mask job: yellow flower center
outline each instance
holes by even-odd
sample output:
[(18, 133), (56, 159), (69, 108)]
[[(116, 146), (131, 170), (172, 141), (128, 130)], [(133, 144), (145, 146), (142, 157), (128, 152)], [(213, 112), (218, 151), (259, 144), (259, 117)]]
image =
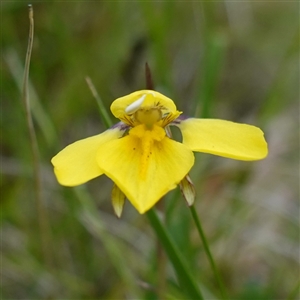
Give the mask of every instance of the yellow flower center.
[(119, 98), (114, 101), (111, 106), (111, 110), (115, 117), (119, 118), (123, 122), (133, 128), (134, 127), (143, 124), (146, 130), (152, 130), (153, 126), (156, 125), (164, 128), (179, 116), (182, 112), (177, 111), (175, 104), (172, 100), (159, 93), (155, 91), (149, 90), (142, 90), (133, 93), (129, 95)]
[(157, 107), (152, 107), (150, 108), (143, 108), (136, 111), (134, 115), (135, 120), (139, 123), (145, 125), (147, 129), (151, 130), (154, 124), (159, 122), (162, 118), (162, 114), (161, 110)]

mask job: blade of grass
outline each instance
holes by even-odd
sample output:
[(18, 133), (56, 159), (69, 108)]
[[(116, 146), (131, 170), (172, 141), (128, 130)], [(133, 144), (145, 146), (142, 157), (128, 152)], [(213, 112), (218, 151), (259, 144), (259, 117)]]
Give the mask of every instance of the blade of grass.
[(31, 5), (29, 5), (29, 19), (30, 23), (29, 32), (28, 46), (26, 56), (24, 74), (23, 88), (22, 93), (22, 98), (24, 105), (25, 109), (27, 126), (29, 134), (30, 145), (32, 158), (33, 162), (34, 182), (35, 186), (35, 196), (40, 234), (41, 244), (42, 249), (43, 257), (47, 265), (50, 266), (52, 261), (51, 257), (50, 246), (50, 233), (48, 219), (45, 208), (43, 204), (41, 188), (41, 177), (39, 157), (39, 152), (37, 140), (32, 118), (31, 114), (29, 98), (28, 87), (28, 83), (30, 63), (31, 56), (33, 43), (34, 31), (34, 26), (33, 9)]
[(220, 289), (221, 294), (223, 299), (229, 299), (225, 290), (225, 288), (222, 280), (218, 270), (216, 267), (213, 257), (209, 248), (209, 246), (203, 230), (199, 219), (195, 209), (194, 205), (193, 205), (189, 207), (194, 221), (196, 225), (199, 235), (203, 243), (204, 249), (209, 261), (214, 274)]
[(166, 230), (159, 218), (155, 210), (153, 208), (147, 212), (147, 216), (149, 220), (152, 227), (161, 243), (176, 272), (179, 282), (183, 290), (185, 290), (191, 298), (189, 299), (204, 299), (200, 291), (200, 290), (191, 274), (188, 269), (183, 259), (180, 254), (179, 250), (176, 247), (169, 234)]
[(103, 104), (103, 103), (90, 77), (86, 77), (85, 79), (98, 105), (99, 111), (105, 125), (108, 128), (112, 127), (113, 124), (109, 115)]

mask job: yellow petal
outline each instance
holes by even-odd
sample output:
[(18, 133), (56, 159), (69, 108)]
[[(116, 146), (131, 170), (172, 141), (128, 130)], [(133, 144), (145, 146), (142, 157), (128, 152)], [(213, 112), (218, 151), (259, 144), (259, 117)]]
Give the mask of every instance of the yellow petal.
[[(129, 107), (129, 111), (133, 111), (138, 108), (148, 107), (152, 107), (157, 105), (158, 103), (163, 106), (166, 111), (170, 113), (176, 113), (176, 107), (173, 101), (167, 97), (155, 91), (149, 90), (140, 90), (120, 98), (116, 99), (112, 104), (110, 108), (113, 114), (117, 118), (122, 119), (126, 114), (125, 110)], [(136, 108), (134, 103), (138, 106)]]
[(111, 178), (124, 193), (133, 206), (142, 214), (148, 210), (163, 196), (169, 191), (175, 188), (176, 186), (189, 171), (194, 162), (193, 152), (183, 145), (166, 137), (164, 130), (160, 127), (154, 126), (153, 130), (145, 130), (144, 125), (139, 125), (131, 130), (128, 135), (120, 139), (112, 141), (103, 145), (98, 152), (97, 158), (99, 165), (106, 175)]
[(194, 151), (204, 152), (234, 159), (241, 160), (257, 160), (265, 158), (268, 152), (267, 144), (264, 138), (263, 132), (258, 128), (254, 126), (245, 124), (241, 124), (223, 120), (211, 119), (200, 119), (190, 118), (180, 122), (177, 126), (181, 129), (184, 144)]
[(119, 138), (123, 133), (125, 131), (118, 127), (116, 127), (106, 131), (101, 134), (80, 140), (66, 147), (55, 156), (53, 157), (51, 161), (54, 167), (54, 171), (58, 181), (61, 185), (68, 186), (75, 186), (86, 182), (102, 174), (103, 174), (96, 161), (96, 154), (99, 148), (102, 144), (114, 139)]

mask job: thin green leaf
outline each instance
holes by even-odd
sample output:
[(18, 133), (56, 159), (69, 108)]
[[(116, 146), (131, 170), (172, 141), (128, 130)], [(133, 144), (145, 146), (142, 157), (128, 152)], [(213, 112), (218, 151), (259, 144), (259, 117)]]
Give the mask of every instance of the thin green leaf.
[(173, 241), (160, 220), (155, 210), (151, 208), (151, 210), (147, 212), (147, 216), (159, 240), (163, 246), (176, 272), (179, 282), (181, 286), (186, 292), (189, 295), (190, 299), (204, 299), (194, 279), (188, 269), (181, 255)]

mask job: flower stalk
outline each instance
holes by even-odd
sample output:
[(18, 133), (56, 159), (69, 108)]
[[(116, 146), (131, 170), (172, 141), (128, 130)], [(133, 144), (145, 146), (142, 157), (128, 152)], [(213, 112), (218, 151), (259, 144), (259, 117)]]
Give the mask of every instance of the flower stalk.
[(221, 276), (217, 268), (212, 255), (206, 238), (200, 222), (199, 218), (195, 209), (194, 205), (193, 205), (189, 207), (195, 224), (200, 237), (202, 241), (205, 252), (210, 264), (212, 269), (218, 285), (223, 299), (229, 299), (226, 292)]
[(151, 208), (146, 214), (149, 220), (151, 225), (157, 236), (159, 240), (163, 246), (174, 268), (180, 285), (182, 289), (186, 291), (190, 298), (191, 299), (197, 299), (201, 300), (204, 299), (201, 292), (189, 270), (184, 260), (172, 239), (159, 218), (155, 210)]

